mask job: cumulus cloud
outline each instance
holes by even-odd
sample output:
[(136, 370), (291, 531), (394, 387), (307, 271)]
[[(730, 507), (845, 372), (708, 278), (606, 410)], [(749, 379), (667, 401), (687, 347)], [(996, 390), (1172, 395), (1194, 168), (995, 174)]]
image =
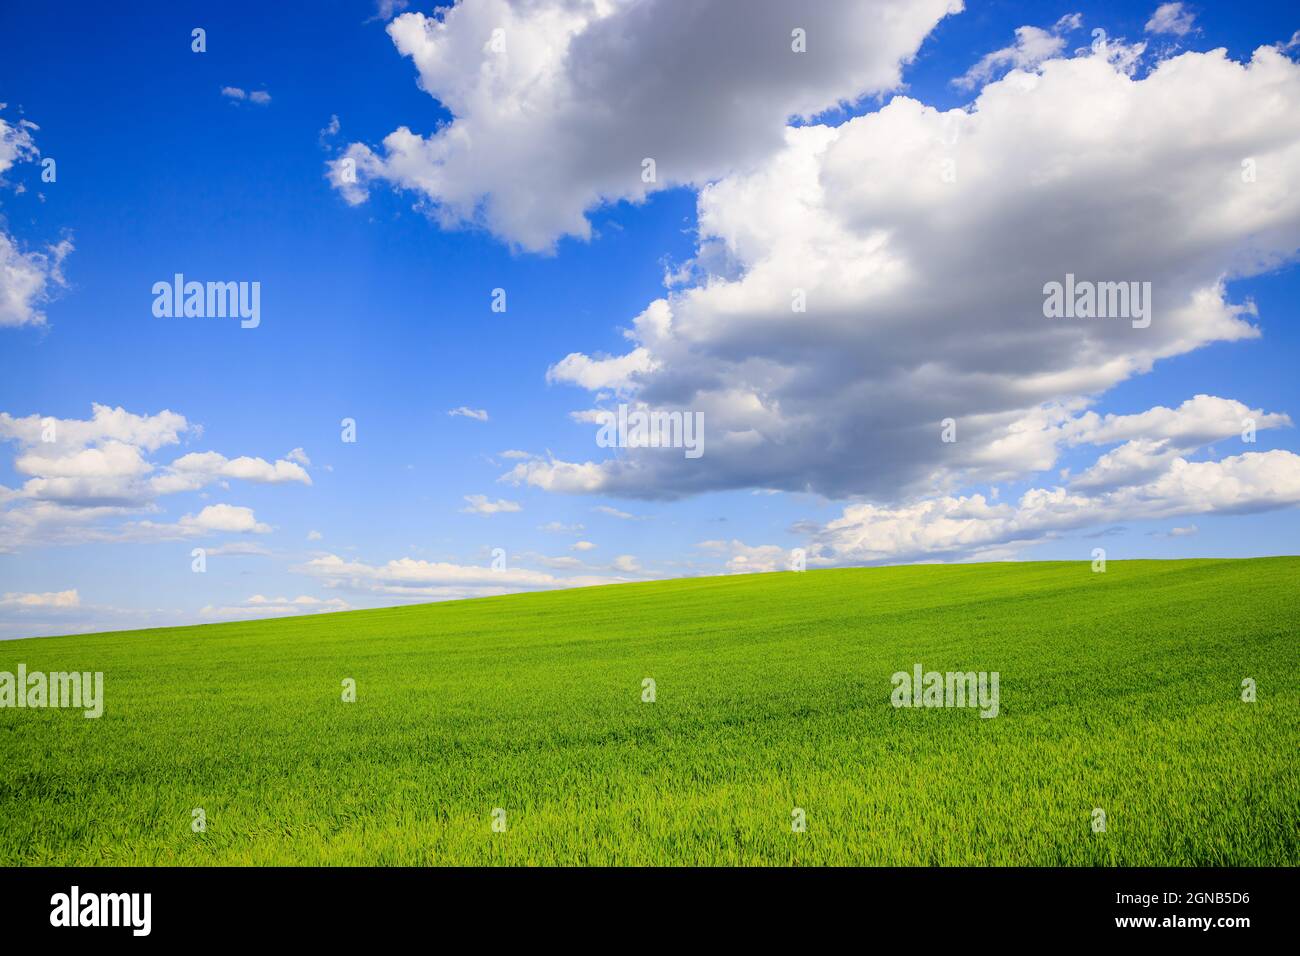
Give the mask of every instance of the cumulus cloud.
[(1192, 12), (1185, 10), (1183, 2), (1170, 2), (1159, 5), (1143, 28), (1145, 32), (1157, 34), (1170, 34), (1181, 37), (1192, 31), (1194, 24), (1195, 16)]
[(1066, 532), (1106, 523), (1207, 514), (1241, 514), (1300, 504), (1300, 456), (1286, 450), (1242, 454), (1215, 461), (1192, 461), (1176, 456), (1150, 479), (1093, 493), (1069, 487), (1035, 488), (1025, 493), (1016, 504), (991, 502), (979, 494), (928, 499), (896, 507), (861, 504), (846, 506), (841, 517), (813, 531), (810, 563), (843, 563), (977, 557), (994, 549), (1021, 547)]
[(234, 480), (266, 484), (295, 483), (310, 485), (311, 480), (302, 463), (308, 460), (301, 448), (274, 462), (247, 456), (229, 458), (217, 452), (188, 453), (164, 465), (151, 460), (156, 451), (202, 433), (180, 414), (167, 410), (151, 415), (136, 414), (119, 407), (93, 404), (90, 419), (64, 419), (36, 414), (20, 417), (0, 412), (0, 439), (17, 445), (12, 469), (26, 480), (17, 488), (0, 487), (0, 549), (13, 550), (32, 545), (72, 543), (89, 540), (153, 540), (162, 537), (185, 537), (212, 531), (247, 533), (269, 531), (269, 526), (255, 520), (250, 509), (229, 505), (215, 505), (171, 523), (148, 520), (130, 522), (113, 529), (104, 527), (104, 520), (158, 510), (157, 500), (162, 496), (194, 491), (213, 483)]
[(141, 542), (173, 541), (217, 534), (266, 534), (273, 530), (272, 526), (258, 521), (251, 507), (217, 504), (204, 507), (196, 514), (185, 514), (178, 521), (170, 523), (147, 520), (127, 522), (113, 532), (104, 532), (88, 537), (89, 540), (111, 540)]
[[(663, 449), (622, 448), (616, 456), (584, 461), (532, 460), (517, 464), (504, 479), (557, 492), (668, 499), (711, 490), (756, 487), (889, 502), (976, 484), (1018, 479), (1055, 467), (1074, 420), (1111, 387), (1207, 344), (1256, 338), (1253, 303), (1232, 301), (1227, 283), (1292, 262), (1300, 241), (1300, 155), (1300, 67), (1268, 46), (1241, 64), (1221, 50), (1171, 57), (1134, 79), (1109, 43), (1079, 54), (1053, 58), (984, 86), (969, 109), (942, 113), (906, 97), (836, 127), (810, 125), (787, 130), (785, 148), (751, 171), (724, 178), (700, 191), (697, 280), (647, 306), (627, 331), (636, 374), (583, 380), (591, 365), (569, 355), (552, 368), (551, 379), (589, 388), (621, 386), (632, 399), (663, 410), (703, 411), (708, 453), (696, 461)], [(1085, 280), (1151, 282), (1152, 322), (1144, 329), (1123, 320), (1045, 319), (1043, 286), (1070, 274)], [(1241, 156), (1253, 156), (1265, 174), (1246, 184), (1239, 175)], [(939, 440), (949, 418), (955, 420), (956, 442)], [(798, 291), (807, 311), (792, 308)]]
[(263, 459), (245, 456), (229, 459), (217, 452), (189, 453), (177, 459), (161, 474), (152, 479), (151, 486), (160, 494), (196, 490), (221, 479), (227, 478), (267, 484), (294, 482), (311, 485), (311, 477), (298, 461), (281, 459), (271, 463)]
[[(749, 0), (741, 18), (726, 0), (681, 4), (658, 0), (627, 4), (584, 0), (466, 0), (429, 16), (414, 11), (397, 17), (386, 28), (399, 53), (412, 59), (420, 87), (453, 114), (453, 121), (428, 135), (399, 126), (376, 148), (354, 142), (330, 165), (329, 178), (349, 203), (364, 203), (372, 184), (383, 183), (412, 192), (442, 225), (480, 224), (511, 244), (534, 251), (549, 250), (560, 236), (589, 237), (588, 211), (606, 202), (642, 200), (658, 189), (706, 182), (761, 161), (779, 147), (790, 116), (811, 117), (826, 109), (899, 86), (901, 69), (941, 17), (961, 10), (961, 0), (825, 0), (799, 8), (796, 17), (785, 0)], [(794, 53), (793, 29), (804, 29), (808, 53)], [(647, 157), (656, 162), (653, 182), (642, 174)]]

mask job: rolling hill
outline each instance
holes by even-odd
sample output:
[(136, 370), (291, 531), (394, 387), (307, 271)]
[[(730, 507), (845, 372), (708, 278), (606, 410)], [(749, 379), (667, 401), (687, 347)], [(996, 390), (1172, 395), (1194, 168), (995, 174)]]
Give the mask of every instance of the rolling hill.
[[(103, 671), (104, 715), (94, 720), (73, 709), (0, 708), (0, 864), (757, 864), (1295, 865), (1300, 862), (1300, 649), (1300, 557), (1262, 559), (1112, 562), (1099, 574), (1086, 562), (897, 567), (685, 579), (271, 620), (0, 642), (0, 671)], [(891, 677), (921, 664), (925, 671), (999, 674), (997, 717), (973, 707), (893, 707)], [(1242, 701), (1245, 678), (1258, 688), (1255, 702)], [(345, 681), (355, 681), (356, 701), (345, 702)]]

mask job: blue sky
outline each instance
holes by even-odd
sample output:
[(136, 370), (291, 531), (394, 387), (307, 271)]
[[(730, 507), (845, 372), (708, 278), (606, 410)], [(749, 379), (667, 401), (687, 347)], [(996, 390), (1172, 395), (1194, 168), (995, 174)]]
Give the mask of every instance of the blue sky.
[[(919, 482), (909, 460), (857, 485), (843, 458), (876, 454), (874, 439), (807, 457), (773, 431), (735, 427), (737, 452), (723, 442), (698, 471), (669, 449), (635, 449), (650, 465), (630, 475), (601, 472), (580, 489), (556, 479), (553, 462), (598, 463), (612, 456), (571, 413), (640, 399), (704, 410), (707, 436), (716, 406), (701, 397), (720, 355), (731, 391), (754, 382), (744, 349), (773, 327), (759, 323), (704, 349), (681, 320), (676, 343), (660, 343), (653, 380), (602, 375), (592, 389), (547, 371), (573, 352), (597, 363), (632, 349), (625, 331), (665, 290), (665, 272), (693, 262), (695, 285), (763, 271), (733, 248), (718, 261), (700, 253), (751, 227), (748, 192), (727, 185), (773, 161), (781, 129), (761, 130), (743, 151), (725, 136), (682, 177), (640, 196), (631, 170), (627, 193), (583, 203), (583, 170), (606, 192), (598, 142), (520, 143), (543, 158), (573, 148), (553, 177), (557, 210), (572, 194), (591, 235), (572, 235), (549, 220), (493, 220), (493, 204), (529, 174), (500, 150), (474, 155), (498, 131), (478, 89), (454, 89), (470, 105), (459, 114), (417, 84), (417, 64), (399, 50), (372, 2), (320, 4), (309, 18), (263, 4), (139, 4), (117, 15), (83, 4), (9, 4), (0, 14), (0, 118), (32, 143), (0, 176), (0, 220), (14, 255), (35, 256), (64, 239), (71, 243), (58, 271), (0, 327), (0, 407), (11, 423), (1, 445), (0, 595), (0, 637), (194, 622), (299, 610), (371, 606), (580, 583), (785, 568), (790, 548), (807, 548), (810, 566), (927, 560), (1084, 559), (1099, 545), (1113, 558), (1292, 554), (1300, 519), (1286, 489), (1232, 490), (1217, 503), (1153, 503), (1148, 485), (1079, 519), (987, 533), (971, 548), (928, 523), (885, 535), (914, 504), (936, 498), (1014, 502), (1029, 490), (1062, 487), (1120, 442), (1058, 440), (1049, 468), (1027, 455), (995, 468), (997, 429), (1041, 403), (982, 407), (1003, 416), (976, 427), (969, 458)], [(1093, 28), (1146, 47), (1128, 68), (1117, 53), (1099, 57), (1139, 88), (1164, 61), (1221, 48), (1240, 65), (1260, 46), (1286, 43), (1300, 24), (1282, 5), (1185, 4), (1165, 31), (1148, 28), (1157, 4), (970, 4), (872, 56), (900, 62), (901, 83), (824, 79), (813, 94), (846, 104), (783, 120), (800, 128), (869, 119), (899, 94), (941, 111), (966, 108), (1014, 67), (1053, 79), (1051, 59), (1087, 58)], [(1131, 416), (1206, 394), (1279, 416), (1298, 416), (1295, 216), (1273, 199), (1250, 211), (1265, 223), (1245, 237), (1224, 226), (1198, 246), (1150, 253), (1159, 289), (1222, 269), (1227, 304), (1254, 303), (1257, 338), (1213, 335), (1104, 384), (1064, 388), (1056, 398), (1082, 402), (1072, 414)], [(95, 497), (21, 492), (29, 481), (60, 474), (20, 460), (43, 450), (21, 441), (18, 419), (90, 420), (93, 403), (147, 418), (169, 409), (187, 424), (177, 440), (141, 453), (157, 477), (190, 452), (299, 463), (311, 483), (214, 477), (195, 490), (142, 496), (88, 518)], [(180, 272), (193, 279), (260, 282), (261, 323), (153, 316), (151, 286)], [(476, 133), (471, 152), (448, 160), (433, 191), (413, 187), (381, 141), (400, 126), (432, 141), (440, 129)], [(1294, 427), (1263, 428), (1251, 447), (1228, 435), (1177, 449), (1188, 463), (1298, 448)], [(991, 52), (1012, 49), (1024, 25), (1063, 40), (1043, 59), (1000, 59), (969, 86), (954, 83)], [(1096, 180), (1080, 172), (1055, 186), (1063, 231), (1077, 234)], [(1283, 176), (1300, 132), (1264, 122), (1239, 134), (1279, 157), (1265, 172)], [(1122, 129), (1159, 170), (1196, 131), (1172, 127), (1150, 136)], [(247, 534), (183, 521), (216, 504), (252, 510), (259, 528)], [(726, 113), (726, 90), (700, 82), (683, 123), (709, 124)], [(354, 143), (377, 160), (362, 163), (365, 197), (350, 197), (336, 176)], [(891, 231), (875, 198), (869, 225), (899, 235), (928, 213), (921, 196)], [(701, 236), (696, 203), (718, 197), (721, 231)], [(655, 121), (626, 115), (599, 118), (630, 139)], [(857, 419), (842, 407), (827, 415), (824, 448)], [(490, 516), (464, 511), (472, 494), (519, 506)], [(498, 546), (508, 551), (507, 577), (476, 576)], [(888, 335), (852, 332), (845, 341), (884, 353)], [(539, 110), (540, 139), (575, 123)], [(802, 371), (812, 380), (838, 349), (824, 346)], [(1273, 67), (1278, 97), (1297, 89), (1285, 64)], [(1135, 424), (1128, 440), (1166, 442), (1170, 434)], [(804, 392), (772, 389), (772, 408), (789, 409)], [(212, 550), (203, 575), (190, 570), (194, 547)], [(979, 168), (1005, 160), (989, 135)], [(357, 442), (340, 441), (341, 419), (356, 419)], [(538, 457), (527, 477), (507, 449)], [(727, 312), (703, 314), (690, 320), (715, 330)], [(490, 310), (493, 288), (507, 291), (507, 312)], [(206, 29), (206, 52), (191, 51), (192, 28)], [(57, 161), (57, 181), (41, 182), (43, 158)], [(448, 414), (459, 406), (487, 412), (487, 421)], [(998, 388), (1047, 369), (1025, 365)], [(640, 42), (631, 27), (609, 55)], [(852, 541), (827, 526), (838, 520), (854, 526)], [(968, 247), (993, 240), (970, 233), (953, 238)], [(779, 271), (780, 240), (762, 258)], [(68, 21), (94, 19), (94, 29), (66, 30)], [(603, 56), (595, 25), (581, 34)], [(473, 212), (446, 218), (467, 195)], [(864, 151), (881, 138), (864, 125)], [(415, 3), (398, 15), (433, 14)], [(843, 180), (846, 161), (823, 175)]]

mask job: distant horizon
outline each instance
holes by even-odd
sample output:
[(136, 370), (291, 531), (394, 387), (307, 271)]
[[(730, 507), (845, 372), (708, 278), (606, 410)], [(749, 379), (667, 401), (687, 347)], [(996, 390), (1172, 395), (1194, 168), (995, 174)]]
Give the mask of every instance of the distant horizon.
[[(151, 625), (147, 627), (0, 637), (0, 642), (69, 638), (203, 627), (218, 625), (260, 623), (276, 621), (290, 621), (329, 615), (359, 612), (396, 610), (431, 605), (561, 593), (580, 590), (615, 588), (630, 585), (644, 585), (734, 578), (742, 576), (732, 573), (671, 578), (661, 578), (600, 584), (575, 585), (571, 587), (529, 591), (513, 591), (499, 594), (453, 597), (430, 601), (384, 605), (373, 607), (313, 611), (295, 615), (272, 615), (228, 620)], [(953, 568), (972, 565), (1007, 564), (1070, 564), (1062, 559), (1049, 559), (1020, 561), (999, 559), (959, 562), (916, 562), (901, 564), (853, 565), (814, 568), (804, 572), (796, 572), (786, 569), (758, 572), (752, 574), (783, 574), (854, 570), (883, 570), (909, 568)], [(1194, 556), (1171, 558), (1141, 558), (1125, 559), (1116, 563), (1162, 562), (1175, 563), (1214, 561), (1253, 561), (1283, 558), (1300, 558), (1300, 554), (1270, 554), (1246, 556)]]

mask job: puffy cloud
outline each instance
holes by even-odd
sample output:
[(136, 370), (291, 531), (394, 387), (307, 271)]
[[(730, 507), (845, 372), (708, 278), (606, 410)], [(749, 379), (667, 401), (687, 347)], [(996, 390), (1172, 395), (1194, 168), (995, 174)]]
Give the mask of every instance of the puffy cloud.
[(1082, 16), (1076, 13), (1061, 17), (1050, 30), (1031, 26), (1020, 26), (1015, 31), (1015, 42), (1011, 45), (985, 55), (962, 76), (952, 81), (959, 88), (970, 89), (987, 81), (1000, 71), (1004, 72), (1010, 69), (1028, 70), (1063, 51), (1066, 46), (1065, 34), (1082, 27)]
[(302, 464), (309, 460), (300, 447), (274, 463), (248, 456), (231, 459), (216, 452), (189, 453), (162, 467), (149, 459), (157, 450), (202, 432), (182, 416), (167, 409), (154, 415), (141, 415), (95, 403), (90, 419), (65, 419), (36, 415), (17, 417), (0, 411), (0, 441), (13, 441), (18, 447), (12, 467), (27, 479), (16, 490), (0, 486), (0, 537), (4, 551), (30, 546), (111, 540), (153, 540), (191, 536), (209, 531), (264, 532), (271, 528), (255, 520), (250, 509), (228, 505), (214, 505), (170, 523), (149, 520), (126, 523), (115, 529), (105, 527), (105, 520), (158, 509), (156, 502), (161, 495), (197, 490), (215, 481), (234, 479), (258, 483), (312, 483)]
[(593, 550), (598, 546), (590, 541), (581, 540), (574, 543), (571, 547), (572, 550), (581, 551), (588, 551)]
[(13, 237), (0, 230), (0, 326), (46, 325), (46, 316), (42, 309), (57, 289), (67, 285), (62, 270), (63, 260), (74, 250), (71, 240), (65, 239), (51, 245), (43, 252), (22, 250)]
[(1173, 447), (1183, 449), (1200, 447), (1218, 440), (1241, 435), (1249, 421), (1257, 430), (1292, 426), (1289, 415), (1250, 408), (1241, 402), (1198, 393), (1174, 410), (1160, 405), (1139, 414), (1127, 415), (1108, 414), (1102, 417), (1091, 411), (1071, 423), (1069, 430), (1071, 443), (1085, 442), (1100, 444), (1138, 439), (1168, 440)]
[(639, 376), (654, 371), (656, 365), (645, 348), (638, 348), (622, 356), (593, 359), (578, 353), (572, 353), (548, 369), (546, 381), (570, 383), (594, 391), (608, 388), (622, 391), (631, 388)]
[(1195, 16), (1192, 12), (1185, 10), (1183, 2), (1170, 2), (1159, 5), (1143, 28), (1145, 32), (1157, 34), (1170, 34), (1182, 37), (1192, 31), (1194, 24)]
[(236, 479), (267, 484), (294, 482), (311, 485), (311, 477), (298, 462), (282, 459), (270, 463), (263, 459), (245, 456), (229, 459), (217, 452), (189, 453), (177, 459), (167, 468), (165, 473), (152, 479), (151, 486), (160, 494), (196, 490), (224, 478)]
[(990, 502), (982, 495), (936, 497), (896, 507), (857, 504), (846, 507), (841, 517), (813, 531), (810, 563), (846, 563), (976, 557), (1020, 547), (1066, 532), (1100, 524), (1201, 514), (1228, 514), (1253, 512), (1300, 504), (1300, 456), (1285, 450), (1236, 455), (1219, 461), (1192, 462), (1177, 456), (1148, 480), (1093, 493), (1063, 487), (1030, 489), (1014, 504)]
[[(1221, 50), (1170, 57), (1136, 80), (1113, 44), (1045, 62), (985, 86), (969, 109), (941, 113), (905, 96), (837, 127), (811, 125), (787, 130), (785, 148), (751, 171), (729, 176), (700, 191), (700, 240), (691, 285), (670, 292), (638, 316), (628, 332), (638, 372), (589, 380), (588, 387), (621, 387), (653, 408), (704, 412), (707, 454), (695, 461), (658, 449), (630, 448), (598, 461), (524, 461), (503, 478), (553, 491), (667, 499), (711, 490), (756, 487), (894, 502), (924, 492), (1020, 478), (1053, 467), (1072, 419), (1111, 387), (1206, 344), (1256, 338), (1253, 304), (1230, 301), (1226, 283), (1292, 262), (1300, 238), (1300, 137), (1300, 67), (1268, 46), (1241, 64)], [(1150, 282), (1151, 323), (1143, 329), (1124, 319), (1049, 319), (1044, 316), (1044, 285), (1071, 275), (1093, 282)], [(554, 380), (571, 381), (591, 366), (570, 354), (551, 370)], [(1254, 156), (1260, 175), (1248, 184), (1240, 176), (1242, 156)], [(956, 442), (940, 441), (948, 417), (955, 420)], [(618, 358), (590, 360), (603, 369)]]
[[(349, 203), (364, 203), (371, 183), (382, 182), (416, 193), (443, 226), (478, 222), (515, 246), (546, 251), (564, 234), (586, 238), (592, 229), (585, 213), (606, 202), (642, 200), (653, 191), (687, 183), (699, 185), (760, 161), (779, 146), (790, 116), (810, 117), (835, 105), (899, 86), (901, 68), (942, 16), (961, 10), (960, 0), (825, 0), (793, 10), (785, 0), (748, 0), (741, 18), (730, 1), (708, 0), (683, 5), (663, 0), (615, 4), (597, 0), (465, 0), (430, 16), (414, 12), (397, 17), (386, 28), (396, 47), (418, 70), (419, 85), (453, 114), (453, 120), (427, 137), (401, 126), (386, 137), (378, 150), (354, 142), (330, 167), (330, 179)], [(804, 29), (807, 53), (794, 52), (793, 30)], [(653, 182), (642, 177), (646, 157), (656, 162)]]
[(158, 541), (197, 537), (218, 533), (247, 534), (265, 534), (273, 530), (270, 526), (257, 520), (251, 507), (217, 504), (204, 507), (198, 514), (185, 514), (175, 523), (158, 523), (149, 520), (127, 523), (117, 535), (103, 536), (107, 540)]
[(465, 513), (485, 515), (491, 515), (499, 513), (521, 512), (522, 507), (519, 503), (501, 499), (494, 501), (489, 500), (485, 495), (477, 494), (464, 496), (464, 500), (468, 503), (468, 507), (460, 509)]

